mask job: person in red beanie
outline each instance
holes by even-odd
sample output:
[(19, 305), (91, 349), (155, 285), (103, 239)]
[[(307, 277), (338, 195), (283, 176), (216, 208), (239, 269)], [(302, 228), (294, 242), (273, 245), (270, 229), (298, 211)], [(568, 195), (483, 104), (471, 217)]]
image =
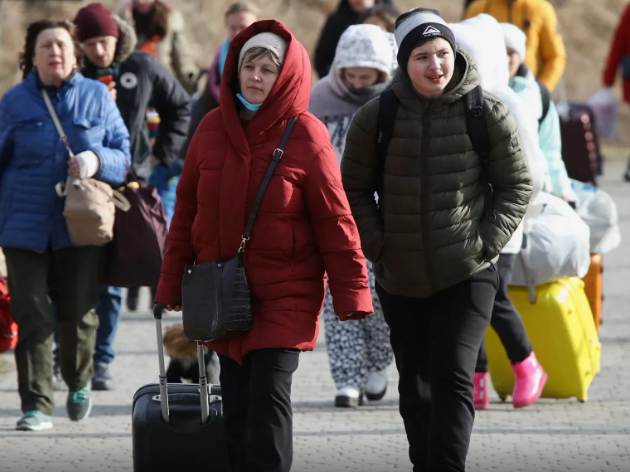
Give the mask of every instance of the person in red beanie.
[[(85, 54), (86, 62), (82, 72), (86, 77), (106, 83), (114, 95), (121, 114), (130, 134), (132, 165), (139, 179), (146, 182), (153, 171), (158, 167), (168, 168), (177, 158), (186, 138), (190, 116), (190, 97), (170, 71), (153, 55), (136, 50), (136, 37), (132, 26), (113, 15), (102, 3), (92, 3), (79, 10), (74, 20), (78, 33), (78, 39)], [(122, 291), (119, 287), (100, 287), (98, 311), (99, 321), (94, 359), (94, 374), (91, 385), (94, 390), (113, 390), (114, 384), (109, 368), (114, 359), (113, 343), (121, 315)], [(145, 113), (150, 104), (161, 116), (158, 139), (151, 145)]]
[(219, 354), (225, 425), (231, 471), (289, 472), (293, 456), (291, 394), (292, 377), (297, 368), (300, 352), (314, 350), (325, 293), (325, 272), (329, 277), (335, 312), (342, 321), (364, 318), (374, 311), (359, 235), (342, 186), (338, 162), (325, 125), (307, 111), (310, 99), (311, 69), (307, 50), (285, 26), (273, 20), (255, 22), (231, 40), (221, 84), (221, 106), (206, 115), (192, 138), (178, 189), (178, 197), (156, 299), (171, 310), (182, 307), (182, 279), (185, 266), (233, 258), (238, 252), (246, 220), (273, 156), (293, 118), (298, 117), (270, 181), (244, 252), (245, 271), (252, 291), (253, 326), (250, 331), (207, 345)]

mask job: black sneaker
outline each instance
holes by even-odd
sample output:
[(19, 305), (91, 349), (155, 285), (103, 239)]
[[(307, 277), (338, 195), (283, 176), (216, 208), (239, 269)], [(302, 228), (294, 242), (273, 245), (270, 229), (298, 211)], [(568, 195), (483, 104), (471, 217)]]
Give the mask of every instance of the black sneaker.
[(138, 309), (139, 301), (139, 288), (129, 288), (128, 290), (126, 303), (128, 311), (133, 312)]
[(92, 379), (92, 390), (99, 391), (106, 391), (114, 389), (114, 381), (113, 377), (109, 371), (109, 364), (95, 364), (94, 369), (94, 373)]
[(67, 399), (66, 405), (68, 417), (73, 421), (80, 421), (89, 416), (92, 408), (92, 403), (89, 386), (74, 392), (69, 392)]

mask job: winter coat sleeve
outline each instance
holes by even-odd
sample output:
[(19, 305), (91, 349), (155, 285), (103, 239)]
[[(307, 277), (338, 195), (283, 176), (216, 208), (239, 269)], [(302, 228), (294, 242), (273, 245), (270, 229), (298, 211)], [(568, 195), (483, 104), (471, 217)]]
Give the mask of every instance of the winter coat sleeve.
[(92, 149), (99, 157), (101, 166), (95, 177), (99, 180), (115, 185), (120, 184), (124, 182), (127, 169), (127, 165), (131, 165), (130, 144), (129, 133), (117, 106), (110, 94), (100, 83), (99, 88), (103, 96), (104, 104), (104, 118), (103, 125), (105, 133), (102, 145)]
[(304, 183), (305, 200), (319, 250), (322, 255), (329, 281), (329, 285), (335, 311), (342, 321), (346, 319), (344, 315), (361, 312), (368, 314), (373, 312), (372, 298), (368, 283), (366, 262), (362, 252), (359, 235), (342, 185), (339, 167), (335, 152), (329, 143), (315, 158), (310, 167)]
[(190, 119), (190, 97), (170, 71), (156, 59), (153, 59), (153, 95), (150, 100), (160, 117), (160, 123), (157, 139), (152, 152), (159, 161), (168, 168), (178, 157), (180, 152), (186, 141)]
[(552, 186), (551, 193), (559, 198), (568, 197), (573, 193), (570, 191), (571, 185), (562, 156), (562, 147), (560, 125), (560, 121), (555, 104), (551, 101), (547, 115), (540, 125), (539, 132), (540, 147), (547, 160), (549, 176), (551, 181)]
[(13, 148), (13, 134), (14, 124), (9, 112), (10, 107), (8, 103), (6, 94), (1, 101), (0, 99), (0, 182), (2, 179), (3, 173), (11, 161)]
[(485, 216), (482, 224), (481, 233), (485, 246), (487, 259), (491, 260), (498, 256), (519, 225), (525, 213), (533, 191), (533, 182), (528, 167), (527, 160), (522, 148), (521, 141), (517, 128), (516, 122), (504, 104), (499, 101), (488, 102), (486, 115), (491, 148), (488, 167), (488, 179), (493, 189), (493, 208), (497, 218), (493, 221)]
[(195, 260), (195, 253), (192, 240), (192, 227), (197, 211), (197, 189), (200, 175), (198, 153), (203, 152), (202, 143), (205, 134), (203, 121), (199, 129), (194, 135), (186, 157), (176, 192), (177, 197), (174, 215), (169, 229), (167, 249), (162, 266), (162, 271), (156, 295), (156, 302), (168, 305), (176, 305), (182, 303), (181, 286), (185, 266), (193, 264)]
[(328, 19), (323, 29), (315, 51), (315, 68), (318, 74), (319, 78), (325, 77), (328, 73), (334, 58), (337, 45), (341, 34), (337, 31), (338, 29), (335, 24), (336, 23), (334, 13)]
[(628, 54), (627, 45), (629, 43), (628, 38), (630, 35), (630, 2), (626, 8), (618, 24), (614, 34), (603, 76), (603, 82), (605, 86), (611, 87), (614, 83), (619, 65), (624, 55)]
[(566, 52), (563, 40), (558, 28), (558, 20), (553, 7), (549, 2), (541, 2), (540, 7), (544, 9), (542, 16), (543, 23), (540, 33), (539, 49), (538, 53), (542, 59), (542, 66), (537, 75), (537, 80), (545, 84), (550, 91), (554, 90), (557, 84), (562, 77), (566, 66)]
[(194, 89), (199, 70), (195, 64), (191, 54), (191, 47), (185, 33), (185, 23), (182, 15), (179, 11), (173, 10), (169, 18), (169, 26), (172, 30), (171, 59), (172, 68), (178, 78), (188, 92), (192, 93)]
[(381, 254), (383, 243), (384, 231), (383, 220), (376, 203), (375, 194), (377, 189), (376, 140), (378, 109), (378, 100), (374, 100), (359, 110), (355, 116), (348, 132), (344, 152), (341, 163), (341, 168), (344, 188), (361, 237), (362, 247), (367, 259), (373, 262), (377, 262)]

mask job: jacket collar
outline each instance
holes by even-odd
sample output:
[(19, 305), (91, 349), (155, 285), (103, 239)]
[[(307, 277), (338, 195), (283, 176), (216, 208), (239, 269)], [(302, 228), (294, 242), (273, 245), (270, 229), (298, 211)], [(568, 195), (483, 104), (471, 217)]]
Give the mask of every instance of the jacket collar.
[(455, 63), (455, 70), (453, 78), (447, 87), (447, 91), (442, 95), (432, 98), (428, 98), (419, 94), (412, 85), (408, 75), (401, 70), (398, 70), (392, 82), (392, 87), (403, 107), (411, 111), (420, 112), (424, 104), (428, 102), (442, 104), (450, 104), (460, 99), (475, 88), (480, 82), (480, 80), (474, 60), (466, 52), (457, 47)]
[(40, 92), (39, 93), (40, 88), (43, 88), (50, 93), (57, 93), (64, 94), (83, 80), (84, 78), (78, 71), (74, 70), (68, 79), (63, 82), (62, 86), (58, 88), (53, 86), (46, 86), (41, 83), (38, 73), (35, 70), (30, 72), (24, 80), (24, 83), (28, 91), (33, 94), (39, 96)]

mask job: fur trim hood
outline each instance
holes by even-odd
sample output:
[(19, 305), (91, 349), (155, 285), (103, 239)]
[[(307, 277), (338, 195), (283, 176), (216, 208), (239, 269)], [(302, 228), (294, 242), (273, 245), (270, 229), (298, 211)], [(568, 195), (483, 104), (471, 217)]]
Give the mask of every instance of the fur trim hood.
[(137, 43), (137, 38), (134, 27), (117, 15), (111, 15), (118, 27), (119, 31), (119, 36), (114, 61), (118, 63), (126, 61), (133, 52), (135, 51)]

